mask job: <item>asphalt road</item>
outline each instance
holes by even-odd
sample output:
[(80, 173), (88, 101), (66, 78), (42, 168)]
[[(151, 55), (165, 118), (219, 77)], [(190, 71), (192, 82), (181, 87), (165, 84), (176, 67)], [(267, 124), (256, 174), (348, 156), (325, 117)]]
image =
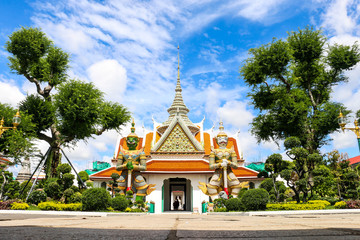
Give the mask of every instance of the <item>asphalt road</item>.
[(246, 239), (324, 239), (328, 240), (335, 239), (360, 239), (360, 214), (331, 214), (327, 215), (311, 214), (298, 216), (294, 215), (264, 216), (244, 216), (234, 215), (230, 216), (212, 215), (184, 214), (140, 215), (128, 215), (100, 217), (84, 216), (67, 216), (32, 214), (4, 214), (0, 213), (0, 239), (10, 240), (15, 239), (128, 239)]

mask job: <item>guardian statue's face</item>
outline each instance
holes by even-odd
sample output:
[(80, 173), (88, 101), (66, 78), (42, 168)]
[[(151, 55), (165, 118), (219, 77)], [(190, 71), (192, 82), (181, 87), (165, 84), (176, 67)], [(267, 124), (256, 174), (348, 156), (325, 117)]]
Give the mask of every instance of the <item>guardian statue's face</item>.
[(131, 150), (136, 150), (137, 144), (138, 146), (138, 141), (139, 141), (138, 137), (134, 137), (130, 136), (131, 137), (127, 137), (126, 140), (127, 145), (130, 151)]
[(222, 149), (226, 148), (228, 141), (228, 137), (224, 136), (221, 136), (216, 138), (217, 143), (221, 149)]

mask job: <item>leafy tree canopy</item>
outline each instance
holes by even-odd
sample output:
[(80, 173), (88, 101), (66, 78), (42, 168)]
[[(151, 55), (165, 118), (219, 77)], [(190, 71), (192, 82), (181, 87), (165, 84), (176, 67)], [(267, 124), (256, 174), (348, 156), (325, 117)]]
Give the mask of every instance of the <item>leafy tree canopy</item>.
[(338, 127), (337, 118), (341, 104), (330, 101), (330, 95), (333, 86), (347, 80), (344, 72), (353, 68), (360, 60), (359, 45), (348, 46), (338, 45), (328, 46), (325, 38), (321, 31), (308, 27), (304, 29), (288, 33), (287, 39), (274, 39), (271, 43), (249, 50), (250, 57), (246, 61), (240, 72), (246, 83), (251, 89), (249, 95), (255, 108), (260, 110), (260, 114), (252, 121), (252, 133), (257, 137), (258, 141), (264, 141), (273, 140), (277, 142), (291, 136), (298, 137), (302, 146), (312, 153), (316, 151), (327, 142), (329, 134), (335, 131)]
[[(10, 69), (15, 73), (23, 76), (36, 87), (37, 94), (28, 95), (25, 100), (20, 103), (20, 111), (31, 117), (32, 129), (38, 139), (45, 141), (53, 148), (46, 162), (48, 171), (47, 176), (56, 176), (56, 168), (61, 161), (60, 147), (76, 144), (80, 140), (86, 140), (90, 138), (112, 129), (119, 130), (121, 126), (130, 119), (130, 113), (125, 107), (118, 103), (108, 102), (103, 98), (103, 93), (92, 84), (76, 80), (71, 80), (68, 78), (67, 71), (69, 67), (69, 54), (56, 47), (52, 41), (38, 28), (23, 28), (9, 35), (9, 40), (6, 44), (6, 49), (9, 53)], [(51, 92), (56, 87), (57, 93)]]

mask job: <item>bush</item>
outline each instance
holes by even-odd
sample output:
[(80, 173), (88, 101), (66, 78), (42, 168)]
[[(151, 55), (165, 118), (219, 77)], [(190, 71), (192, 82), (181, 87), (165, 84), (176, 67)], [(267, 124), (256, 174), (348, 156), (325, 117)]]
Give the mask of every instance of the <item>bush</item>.
[(110, 205), (111, 199), (110, 195), (105, 189), (101, 188), (92, 188), (84, 191), (83, 195), (82, 193), (82, 198), (83, 210), (89, 211), (96, 210), (106, 210)]
[(232, 198), (225, 201), (225, 204), (227, 211), (241, 211), (242, 209), (241, 204), (241, 200), (238, 198)]
[(111, 206), (114, 210), (123, 211), (129, 206), (129, 203), (128, 198), (127, 200), (125, 196), (118, 196), (114, 198), (111, 201)]
[(241, 204), (245, 211), (249, 211), (264, 210), (266, 209), (266, 204), (267, 204), (269, 200), (269, 196), (268, 192), (264, 189), (251, 189), (247, 191), (246, 191), (240, 200)]
[(339, 200), (338, 198), (332, 197), (322, 197), (321, 200), (326, 200), (327, 201), (332, 205), (336, 204)]
[(221, 207), (220, 208), (216, 208), (215, 207), (214, 212), (226, 212), (227, 209), (225, 207)]
[(41, 190), (36, 190), (34, 191), (33, 191), (30, 195), (28, 199), (28, 202), (33, 204), (37, 205), (41, 202), (47, 201), (46, 200), (47, 197), (45, 192)]
[(80, 203), (82, 200), (82, 194), (80, 192), (76, 192), (71, 196), (70, 201), (72, 203)]
[(360, 209), (360, 200), (348, 200), (350, 201), (346, 201), (346, 206), (347, 204), (346, 208), (351, 209)]
[(53, 202), (41, 202), (43, 203), (39, 203), (38, 207), (42, 210), (47, 210), (64, 211), (81, 211), (82, 209), (82, 204), (80, 203), (74, 203), (68, 204)]
[(55, 181), (54, 181), (46, 184), (44, 189), (47, 196), (54, 199), (59, 199), (61, 196), (61, 189), (59, 184)]
[(239, 193), (237, 197), (240, 199), (241, 199), (243, 195), (248, 189), (246, 188), (242, 188)]
[(132, 209), (129, 207), (128, 206), (125, 210), (125, 212), (131, 212)]
[(338, 209), (345, 209), (347, 207), (347, 203), (344, 201), (338, 201), (340, 202), (336, 202), (334, 205), (335, 208)]
[(214, 209), (219, 208), (224, 208), (225, 206), (225, 202), (228, 200), (221, 198), (217, 198), (219, 199), (215, 199), (214, 202)]
[(309, 200), (308, 203), (311, 204), (320, 204), (318, 203), (323, 204), (326, 206), (330, 206), (331, 204), (331, 203), (325, 200)]
[(71, 188), (69, 188), (65, 190), (63, 195), (65, 196), (65, 203), (69, 203), (70, 201), (71, 196), (75, 193), (74, 192)]
[(327, 208), (325, 207), (327, 206), (323, 203), (307, 203), (303, 204), (291, 203), (277, 203), (273, 204), (267, 204), (266, 207), (269, 210), (319, 210)]
[(12, 199), (14, 200), (0, 201), (0, 210), (7, 210), (11, 209), (11, 205), (15, 202), (20, 202), (20, 200), (16, 199)]
[(131, 212), (143, 212), (143, 210), (138, 208), (133, 208), (135, 209), (131, 209)]
[(11, 205), (11, 210), (27, 210), (29, 207), (30, 206), (26, 203), (13, 202)]

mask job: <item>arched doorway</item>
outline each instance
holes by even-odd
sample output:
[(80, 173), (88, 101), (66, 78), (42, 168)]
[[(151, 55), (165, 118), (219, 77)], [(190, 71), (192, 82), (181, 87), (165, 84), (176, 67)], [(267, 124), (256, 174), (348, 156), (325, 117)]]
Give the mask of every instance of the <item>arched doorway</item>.
[[(164, 203), (163, 210), (166, 211), (192, 211), (192, 195), (191, 180), (184, 178), (170, 178), (164, 180), (163, 191), (163, 205)], [(178, 202), (177, 204), (174, 202)]]

